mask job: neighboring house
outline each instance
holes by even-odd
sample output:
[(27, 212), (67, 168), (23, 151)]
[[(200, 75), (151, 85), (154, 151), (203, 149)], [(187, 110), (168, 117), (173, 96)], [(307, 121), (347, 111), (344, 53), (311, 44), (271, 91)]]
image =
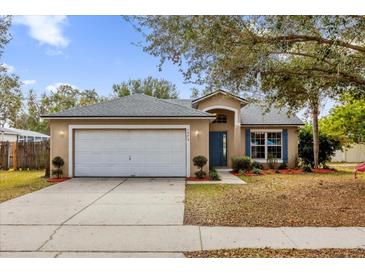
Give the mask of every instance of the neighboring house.
[(352, 162), (350, 163), (364, 162), (365, 160), (365, 144), (356, 143), (350, 146), (352, 147), (348, 148), (343, 148), (343, 151), (339, 150), (336, 150), (335, 154), (330, 161), (335, 162)]
[(12, 142), (16, 142), (17, 140), (17, 133), (12, 131), (11, 129), (0, 127), (0, 142), (5, 141)]
[(50, 120), (51, 144), (51, 157), (60, 156), (65, 160), (64, 175), (69, 176), (192, 176), (196, 170), (192, 162), (193, 156), (202, 155), (208, 158), (210, 166), (231, 166), (231, 160), (233, 156), (247, 155), (258, 161), (265, 163), (270, 154), (277, 158), (277, 162), (286, 162), (291, 167), (295, 165), (298, 152), (298, 127), (304, 124), (297, 116), (288, 117), (287, 113), (273, 109), (265, 115), (260, 107), (249, 103), (244, 99), (223, 91), (218, 91), (194, 100), (180, 99), (159, 99), (141, 94), (136, 94), (93, 105), (85, 106), (54, 113), (42, 117)]
[(12, 128), (8, 128), (0, 127), (0, 141), (17, 142), (26, 141), (30, 142), (34, 142), (45, 141), (49, 139), (49, 136), (44, 134), (32, 131), (19, 129)]

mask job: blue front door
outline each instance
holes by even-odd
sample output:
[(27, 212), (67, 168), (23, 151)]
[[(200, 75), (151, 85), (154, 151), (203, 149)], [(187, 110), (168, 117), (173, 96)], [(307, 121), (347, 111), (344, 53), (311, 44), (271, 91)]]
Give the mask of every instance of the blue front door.
[(227, 166), (227, 133), (225, 132), (209, 132), (209, 158), (210, 166), (212, 167)]

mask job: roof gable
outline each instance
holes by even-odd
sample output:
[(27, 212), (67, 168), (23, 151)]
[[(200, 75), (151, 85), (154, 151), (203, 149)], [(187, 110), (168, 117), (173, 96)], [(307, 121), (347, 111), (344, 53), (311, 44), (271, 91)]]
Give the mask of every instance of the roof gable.
[(233, 99), (236, 100), (238, 100), (243, 105), (248, 103), (248, 101), (243, 98), (240, 97), (232, 93), (221, 90), (217, 90), (217, 91), (207, 94), (199, 98), (193, 100), (192, 103), (194, 105), (195, 105), (200, 102), (207, 99), (217, 95), (220, 94), (225, 95), (223, 96), (228, 96)]

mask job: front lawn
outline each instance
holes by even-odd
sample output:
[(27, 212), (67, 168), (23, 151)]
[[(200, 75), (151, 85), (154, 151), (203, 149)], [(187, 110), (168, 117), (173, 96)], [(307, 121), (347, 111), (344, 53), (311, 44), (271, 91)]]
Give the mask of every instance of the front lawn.
[(187, 185), (186, 190), (185, 215), (184, 220), (185, 224), (217, 226), (264, 226), (269, 227), (292, 226), (327, 226), (331, 227), (342, 226), (365, 226), (365, 174), (360, 174), (357, 180), (352, 179), (351, 168), (338, 167), (340, 171), (328, 174), (311, 174), (311, 173), (292, 175), (277, 174), (251, 177), (243, 176), (242, 179), (248, 183), (244, 185)]
[(185, 256), (191, 258), (365, 258), (365, 249), (298, 249), (274, 249), (266, 248), (262, 249), (248, 248), (242, 248), (240, 249), (225, 249), (208, 251), (204, 251), (188, 252), (184, 253)]
[(31, 192), (35, 191), (50, 185), (43, 177), (45, 172), (43, 171), (14, 171), (10, 170), (8, 171), (4, 171), (0, 170), (0, 202), (2, 202), (25, 194)]

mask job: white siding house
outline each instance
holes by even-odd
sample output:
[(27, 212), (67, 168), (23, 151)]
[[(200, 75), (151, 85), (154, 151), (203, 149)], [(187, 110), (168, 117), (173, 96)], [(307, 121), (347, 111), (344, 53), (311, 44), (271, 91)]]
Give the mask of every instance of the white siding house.
[(19, 129), (11, 128), (0, 128), (0, 141), (16, 142), (19, 141), (29, 141), (34, 142), (45, 141), (49, 139), (49, 136), (44, 134), (32, 131)]

